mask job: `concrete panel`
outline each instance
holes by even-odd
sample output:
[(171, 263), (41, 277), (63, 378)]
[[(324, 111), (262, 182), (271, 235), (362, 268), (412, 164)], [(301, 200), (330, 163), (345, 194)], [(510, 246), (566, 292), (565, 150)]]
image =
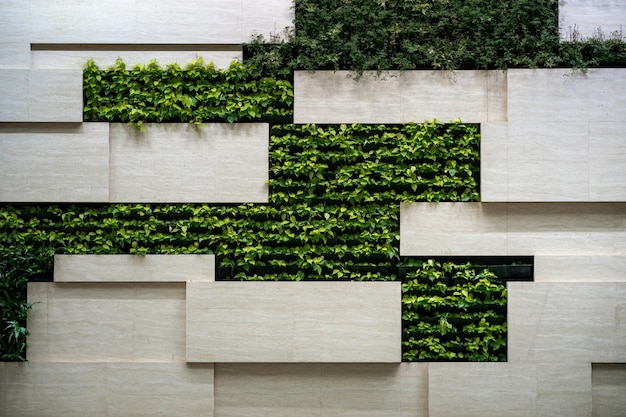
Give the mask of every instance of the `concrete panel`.
[(215, 281), (215, 255), (147, 255), (143, 256), (131, 255), (54, 255), (54, 282), (184, 282), (193, 280), (204, 281)]
[(227, 68), (233, 60), (242, 61), (242, 51), (207, 51), (198, 49), (198, 50), (165, 51), (151, 50), (147, 51), (109, 50), (34, 50), (27, 53), (31, 62), (32, 68), (41, 69), (82, 69), (88, 59), (93, 59), (100, 69), (104, 69), (115, 64), (116, 59), (121, 58), (129, 68), (136, 64), (147, 64), (154, 58), (164, 67), (168, 64), (178, 63), (182, 66), (187, 63), (200, 57), (206, 62), (213, 62), (217, 68)]
[(1, 417), (40, 417), (61, 416), (68, 417), (89, 415), (99, 417), (148, 416), (179, 417), (213, 416), (213, 366), (209, 364), (189, 366), (184, 364), (164, 363), (137, 364), (133, 363), (96, 363), (92, 364), (64, 363), (31, 363), (0, 363), (0, 373), (3, 377), (0, 381)]
[(0, 76), (0, 118), (0, 122), (82, 122), (83, 118), (82, 87), (82, 70), (44, 70), (8, 69), (0, 69)]
[(626, 256), (602, 256), (598, 255), (592, 256), (560, 256), (540, 255), (534, 257), (534, 281), (540, 282), (626, 282)]
[[(174, 43), (178, 44), (193, 43), (240, 43), (249, 41), (254, 33), (264, 34), (269, 38), (269, 34), (292, 24), (293, 13), (290, 0), (273, 0), (268, 6), (266, 2), (255, 1), (244, 6), (241, 1), (229, 0), (218, 2), (210, 2), (194, 0), (166, 1), (137, 0), (131, 2), (123, 0), (113, 0), (105, 2), (71, 0), (30, 0), (32, 11), (30, 16), (31, 42), (38, 43)], [(254, 21), (252, 16), (258, 16)]]
[(215, 364), (215, 414), (225, 417), (277, 417), (308, 416), (331, 417), (368, 417), (373, 415), (383, 417), (426, 417), (428, 413), (428, 365), (424, 363), (404, 363), (396, 364)]
[(591, 413), (592, 417), (623, 417), (626, 409), (626, 371), (626, 364), (610, 363), (605, 364), (592, 364), (593, 409)]
[(514, 363), (547, 363), (558, 364), (562, 363), (617, 362), (624, 360), (624, 350), (626, 341), (626, 283), (545, 283), (509, 282), (508, 287), (508, 360)]
[(400, 228), (400, 253), (404, 256), (515, 256), (548, 255), (589, 256), (598, 255), (622, 255), (626, 248), (626, 204), (618, 203), (595, 204), (591, 203), (552, 204), (548, 203), (414, 203), (401, 205)]
[(208, 124), (199, 128), (188, 124), (148, 124), (146, 133), (125, 124), (112, 124), (110, 138), (111, 165), (110, 180), (110, 202), (200, 202), (223, 203), (268, 202), (269, 158), (269, 128), (267, 124), (254, 124)]
[(185, 283), (164, 284), (98, 283), (28, 283), (28, 302), (34, 304), (28, 319), (29, 337), (28, 359), (32, 362), (182, 362), (185, 357)]
[(626, 201), (626, 148), (622, 133), (626, 127), (626, 122), (594, 122), (583, 120), (575, 122), (535, 122), (529, 119), (525, 121), (511, 121), (507, 124), (486, 124), (481, 127), (481, 201), (489, 202), (603, 202)]
[(590, 69), (584, 73), (568, 69), (511, 69), (507, 71), (508, 91), (508, 121), (535, 123), (573, 122), (616, 122), (624, 120), (626, 113), (624, 106), (626, 99), (626, 68), (603, 68), (601, 69)]
[[(562, 40), (569, 41), (574, 39), (587, 38), (598, 36), (598, 29), (607, 37), (612, 37), (617, 36), (618, 39), (623, 36), (622, 30), (626, 22), (626, 5), (620, 0), (561, 0), (559, 3), (559, 28)], [(573, 38), (575, 31), (577, 38)], [(612, 32), (619, 32), (617, 35)]]
[(302, 71), (295, 72), (294, 91), (294, 123), (396, 123), (419, 122), (436, 119), (445, 122), (460, 119), (464, 122), (480, 122), (506, 120), (506, 73), (497, 71), (426, 71), (393, 72), (378, 77), (375, 72), (366, 72), (358, 82), (350, 78), (350, 73), (345, 71), (319, 71), (314, 73)]
[(83, 125), (65, 124), (0, 124), (0, 201), (9, 202), (102, 202), (108, 200), (109, 189), (108, 168), (109, 164), (108, 123), (92, 123)]
[(400, 282), (189, 282), (187, 286), (187, 362), (401, 362), (401, 339)]
[(537, 369), (536, 365), (496, 363), (429, 363), (429, 417), (447, 417), (461, 414), (465, 417), (506, 416), (514, 417), (537, 416)]

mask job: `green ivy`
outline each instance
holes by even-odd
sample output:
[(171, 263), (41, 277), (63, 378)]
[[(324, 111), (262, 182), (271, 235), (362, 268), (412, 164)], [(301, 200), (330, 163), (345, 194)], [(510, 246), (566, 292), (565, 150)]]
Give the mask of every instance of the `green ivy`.
[(402, 282), (403, 326), (403, 359), (408, 361), (427, 360), (506, 361), (506, 311), (507, 293), (505, 285), (488, 269), (478, 270), (470, 264), (457, 264), (450, 262), (438, 262), (431, 260), (414, 263), (413, 268)]
[(423, 68), (448, 69), (504, 69), (514, 67), (540, 67), (573, 66), (580, 68), (601, 65), (626, 65), (626, 43), (622, 41), (621, 34), (604, 35), (588, 40), (574, 34), (570, 42), (560, 42), (558, 23), (558, 0), (377, 0), (295, 0), (295, 30), (269, 40), (273, 45), (267, 43), (263, 37), (257, 37), (245, 47), (246, 61), (263, 68), (267, 73), (280, 74), (287, 68), (304, 70), (341, 69), (353, 70), (358, 74), (365, 70), (383, 71), (393, 69), (407, 70)]
[(228, 69), (216, 69), (212, 63), (206, 64), (199, 58), (182, 68), (177, 64), (168, 65), (164, 70), (153, 59), (147, 66), (137, 65), (130, 70), (119, 58), (113, 67), (102, 70), (91, 60), (85, 65), (83, 73), (84, 121), (128, 122), (139, 126), (147, 122), (188, 122), (198, 124), (209, 122), (264, 122), (281, 123), (290, 122), (292, 117), (293, 87), (288, 77), (272, 78), (259, 75), (253, 65), (246, 65), (233, 61)]

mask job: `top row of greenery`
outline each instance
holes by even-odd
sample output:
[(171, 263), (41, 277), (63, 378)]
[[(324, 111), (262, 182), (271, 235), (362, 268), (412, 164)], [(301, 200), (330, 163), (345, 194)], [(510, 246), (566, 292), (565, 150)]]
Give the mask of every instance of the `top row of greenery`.
[(295, 0), (295, 30), (275, 35), (270, 40), (259, 36), (245, 48), (246, 62), (257, 63), (265, 74), (285, 74), (295, 69), (302, 70), (352, 70), (359, 74), (365, 70), (405, 70), (425, 68), (446, 69), (503, 69), (515, 67), (568, 67), (583, 68), (599, 66), (624, 66), (626, 62), (626, 46), (621, 33), (601, 33), (601, 27), (593, 38), (583, 39), (574, 28), (565, 28), (568, 41), (561, 43), (558, 24), (558, 0)]

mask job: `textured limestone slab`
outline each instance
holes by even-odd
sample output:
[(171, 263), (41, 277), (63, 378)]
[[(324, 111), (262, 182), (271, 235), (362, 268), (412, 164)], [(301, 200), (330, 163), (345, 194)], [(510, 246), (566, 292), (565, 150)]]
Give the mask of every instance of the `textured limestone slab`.
[[(2, 40), (7, 39), (0, 36), (0, 70), (7, 69), (28, 69), (30, 66), (30, 46), (27, 41), (17, 42), (7, 42)], [(3, 24), (0, 17), (0, 27)], [(0, 16), (3, 15), (0, 10)]]
[(156, 59), (162, 67), (172, 63), (178, 63), (182, 66), (201, 57), (206, 62), (213, 62), (217, 68), (227, 68), (233, 60), (242, 61), (242, 51), (207, 51), (198, 49), (193, 51), (186, 50), (176, 51), (158, 51), (154, 50), (146, 51), (82, 50), (32, 50), (29, 56), (32, 68), (41, 69), (82, 69), (88, 59), (93, 59), (100, 69), (104, 69), (115, 64), (116, 59), (120, 58), (130, 67), (137, 64), (147, 65), (152, 59)]
[(512, 69), (507, 71), (508, 121), (525, 122), (529, 124), (563, 122), (621, 122), (626, 114), (624, 106), (626, 99), (626, 68), (603, 68), (601, 69), (590, 69), (585, 73), (569, 69)]
[(609, 363), (605, 364), (592, 364), (593, 409), (592, 417), (618, 417), (623, 416), (626, 409), (626, 397), (624, 394), (626, 391), (626, 364), (620, 363)]
[[(256, 33), (265, 35), (267, 39), (270, 34), (292, 25), (293, 14), (291, 1), (283, 0), (274, 0), (268, 3), (257, 0), (244, 3), (234, 0), (226, 0), (221, 2), (192, 0), (168, 0), (155, 2), (150, 0), (138, 0), (134, 1), (114, 0), (103, 2), (94, 1), (30, 0), (30, 30), (31, 42), (38, 43), (174, 43), (178, 44), (193, 43), (241, 43), (250, 41), (251, 36)], [(10, 13), (19, 13), (15, 8), (11, 8)]]
[(68, 417), (89, 415), (97, 417), (130, 416), (192, 417), (213, 415), (214, 403), (213, 364), (188, 365), (180, 363), (148, 363), (144, 364), (128, 363), (30, 363), (0, 363), (0, 417), (38, 417), (61, 416)]
[(554, 363), (622, 362), (625, 358), (624, 351), (626, 347), (626, 283), (551, 283), (509, 282), (508, 287), (508, 359), (514, 363)]
[(193, 280), (202, 281), (215, 281), (215, 255), (148, 255), (142, 256), (141, 255), (54, 255), (54, 282), (184, 282)]
[(401, 358), (401, 333), (400, 282), (189, 282), (187, 286), (187, 362), (399, 362)]
[(109, 127), (107, 123), (79, 124), (0, 124), (0, 201), (9, 202), (100, 202), (108, 200), (109, 188), (108, 168), (109, 164), (109, 146), (108, 141)]
[(539, 282), (626, 282), (626, 256), (561, 256), (539, 255), (534, 257), (534, 281)]
[(626, 204), (620, 203), (478, 203), (415, 203), (401, 205), (400, 224), (400, 253), (404, 256), (527, 256), (532, 255), (603, 256), (624, 254), (626, 247)]
[(559, 2), (559, 28), (562, 40), (567, 41), (571, 41), (575, 31), (578, 37), (588, 38), (597, 36), (598, 29), (607, 37), (612, 37), (614, 32), (620, 32), (617, 36), (618, 39), (623, 36), (622, 32), (626, 23), (626, 6), (622, 0), (563, 0)]
[(83, 122), (82, 69), (71, 70), (63, 69), (56, 70), (17, 69), (0, 69), (0, 122)]
[(429, 363), (429, 417), (457, 415), (462, 409), (462, 416), (495, 416), (512, 417), (527, 416), (558, 417), (566, 415), (580, 417), (589, 416), (591, 412), (590, 364), (574, 365), (487, 363)]
[(423, 363), (380, 364), (215, 364), (215, 414), (226, 417), (290, 417), (298, 415), (329, 417), (367, 417), (371, 416), (390, 417), (426, 417), (428, 413), (428, 365)]
[(480, 122), (506, 120), (506, 73), (499, 71), (428, 71), (391, 72), (379, 78), (374, 72), (366, 72), (359, 81), (354, 81), (346, 71), (319, 71), (314, 73), (301, 71), (295, 73), (294, 90), (294, 123), (396, 123), (419, 122), (436, 119), (445, 122), (460, 119), (464, 122)]
[(32, 362), (183, 362), (185, 357), (185, 283), (180, 283), (28, 283), (28, 302), (34, 304), (28, 319), (29, 337), (28, 359)]
[(209, 124), (199, 127), (188, 124), (148, 124), (145, 133), (125, 124), (110, 124), (110, 202), (200, 202), (223, 203), (268, 202), (269, 158), (269, 127), (265, 123), (254, 124)]
[(483, 124), (481, 131), (481, 201), (489, 202), (603, 202), (626, 201), (626, 145), (623, 140), (623, 132), (626, 128), (626, 122), (594, 122), (585, 120), (566, 122), (535, 122), (527, 120), (507, 123)]

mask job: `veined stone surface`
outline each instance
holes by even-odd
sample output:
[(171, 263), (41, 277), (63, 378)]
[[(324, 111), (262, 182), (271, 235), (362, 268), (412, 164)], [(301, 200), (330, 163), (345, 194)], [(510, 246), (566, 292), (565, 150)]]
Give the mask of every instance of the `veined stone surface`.
[(401, 362), (401, 295), (400, 282), (188, 282), (187, 287), (187, 362)]
[(567, 41), (571, 41), (576, 31), (576, 36), (586, 38), (597, 37), (599, 31), (603, 34), (604, 38), (617, 37), (624, 37), (623, 29), (626, 24), (626, 4), (620, 0), (559, 0), (559, 28), (562, 40)]

